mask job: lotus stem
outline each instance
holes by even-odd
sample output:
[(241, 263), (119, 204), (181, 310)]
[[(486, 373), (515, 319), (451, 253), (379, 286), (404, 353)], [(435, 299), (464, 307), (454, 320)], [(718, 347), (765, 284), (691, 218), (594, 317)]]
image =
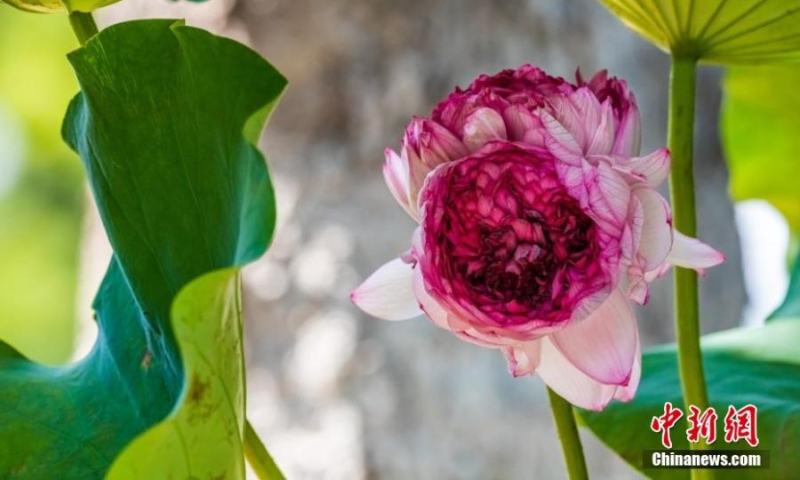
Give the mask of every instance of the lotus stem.
[[(696, 237), (696, 218), (693, 167), (693, 136), (696, 84), (697, 58), (673, 55), (671, 67), (668, 127), (668, 145), (672, 155), (672, 165), (669, 182), (674, 228), (684, 234), (692, 237)], [(674, 302), (679, 371), (686, 413), (692, 404), (704, 411), (708, 406), (708, 402), (700, 343), (700, 323), (697, 273), (693, 270), (676, 267), (674, 271)], [(692, 470), (692, 479), (713, 479), (713, 473), (708, 470)], [(702, 441), (691, 445), (692, 449), (702, 450), (710, 447)]]
[(588, 474), (583, 449), (576, 424), (572, 405), (548, 387), (547, 389), (548, 395), (554, 420), (559, 438), (561, 443), (570, 480), (588, 480)]
[(284, 476), (253, 428), (250, 422), (246, 418), (245, 422), (244, 445), (245, 455), (249, 463), (256, 475), (260, 480), (285, 480)]
[(87, 13), (76, 11), (69, 14), (69, 20), (73, 30), (81, 46), (84, 46), (89, 39), (98, 33), (98, 28), (91, 13)]

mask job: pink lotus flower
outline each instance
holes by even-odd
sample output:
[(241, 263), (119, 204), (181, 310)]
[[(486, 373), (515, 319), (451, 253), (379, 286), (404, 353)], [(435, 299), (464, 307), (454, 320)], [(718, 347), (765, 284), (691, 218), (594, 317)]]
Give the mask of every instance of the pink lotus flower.
[(513, 376), (538, 373), (547, 385), (576, 406), (600, 411), (613, 397), (625, 401), (633, 398), (640, 376), (640, 344), (631, 302), (647, 303), (649, 283), (673, 265), (700, 270), (724, 262), (723, 254), (672, 229), (669, 205), (655, 189), (667, 178), (671, 156), (665, 148), (640, 158), (640, 120), (635, 99), (624, 82), (600, 72), (587, 82), (578, 74), (574, 85), (529, 65), (476, 79), (466, 90), (457, 89), (426, 118), (414, 118), (405, 133), (400, 154), (387, 149), (384, 173), (389, 189), (403, 208), (418, 222), (410, 251), (377, 270), (350, 296), (356, 305), (371, 315), (389, 320), (402, 320), (424, 313), (437, 325), (470, 342), (503, 351)]

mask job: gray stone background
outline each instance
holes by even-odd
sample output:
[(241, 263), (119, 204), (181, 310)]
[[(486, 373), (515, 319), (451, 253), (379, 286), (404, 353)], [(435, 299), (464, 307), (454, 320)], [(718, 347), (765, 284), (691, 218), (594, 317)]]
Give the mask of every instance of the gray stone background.
[[(531, 62), (556, 75), (571, 77), (578, 65), (587, 76), (602, 67), (627, 80), (639, 99), (644, 127), (644, 151), (665, 145), (668, 57), (628, 30), (594, 0), (217, 0), (204, 4), (167, 4), (150, 0), (129, 0), (100, 13), (103, 23), (143, 17), (186, 17), (188, 22), (240, 40), (256, 48), (288, 77), (291, 83), (261, 143), (273, 170), (278, 193), (280, 223), (275, 243), (266, 257), (246, 270), (245, 300), (249, 378), (249, 415), (289, 479), (565, 479), (560, 448), (553, 429), (542, 383), (536, 378), (510, 379), (502, 355), (461, 342), (422, 318), (392, 324), (365, 317), (348, 302), (348, 292), (377, 267), (408, 248), (413, 225), (385, 188), (381, 174), (384, 147), (397, 145), (406, 122), (413, 114), (424, 115), (456, 85), (466, 85), (476, 75)], [(728, 254), (728, 263), (710, 271), (701, 286), (704, 332), (736, 326), (745, 299), (739, 247), (732, 207), (726, 192), (727, 175), (717, 138), (720, 70), (706, 67), (700, 71), (696, 149), (700, 237)], [(650, 305), (638, 312), (645, 345), (672, 341), (671, 279), (665, 278), (655, 287)], [(584, 431), (589, 464), (595, 478), (637, 478), (635, 473)]]

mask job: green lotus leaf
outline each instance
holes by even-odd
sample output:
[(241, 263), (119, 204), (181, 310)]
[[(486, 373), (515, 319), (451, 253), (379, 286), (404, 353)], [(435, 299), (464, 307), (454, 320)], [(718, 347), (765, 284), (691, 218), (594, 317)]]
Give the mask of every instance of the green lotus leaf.
[(708, 63), (739, 64), (768, 63), (800, 60), (800, 0), (599, 0), (627, 25), (663, 50), (681, 55), (694, 57)]
[[(68, 10), (68, 4), (63, 2), (60, 0), (1, 0), (5, 3), (21, 10), (36, 13), (42, 13), (63, 12)], [(101, 2), (97, 2), (102, 4), (96, 6), (95, 9), (104, 6)], [(119, 0), (108, 1), (108, 4), (114, 3)]]
[(243, 45), (173, 21), (151, 20), (122, 23), (106, 29), (69, 57), (83, 90), (70, 105), (64, 124), (63, 137), (81, 157), (107, 233), (115, 253), (94, 304), (99, 332), (97, 343), (87, 359), (61, 368), (43, 367), (25, 359), (11, 347), (0, 342), (0, 472), (11, 478), (153, 478), (154, 472), (175, 478), (243, 478), (242, 432), (244, 417), (244, 385), (239, 268), (264, 253), (275, 225), (274, 195), (264, 159), (253, 144), (256, 136), (285, 86), (285, 79), (261, 57)]
[(730, 173), (730, 191), (735, 200), (766, 199), (781, 211), (794, 231), (800, 231), (800, 188), (797, 183), (800, 178), (800, 163), (797, 158), (797, 153), (800, 149), (800, 91), (797, 87), (800, 82), (800, 64), (739, 67), (729, 68), (723, 83), (724, 107), (721, 119), (722, 138)]
[(800, 258), (796, 258), (792, 269), (790, 282), (786, 297), (783, 302), (768, 319), (768, 321), (791, 319), (800, 319)]
[[(795, 479), (800, 468), (800, 382), (800, 319), (796, 303), (800, 295), (800, 275), (797, 269), (794, 274), (786, 301), (764, 326), (734, 329), (706, 336), (702, 340), (703, 359), (709, 399), (719, 417), (717, 422), (718, 438), (713, 445), (714, 449), (752, 450), (743, 440), (736, 443), (725, 443), (723, 421), (729, 405), (739, 408), (750, 403), (758, 407), (757, 424), (759, 444), (754, 450), (769, 451), (769, 468), (718, 470), (717, 478), (762, 480)], [(663, 414), (665, 401), (684, 409), (679, 379), (675, 344), (656, 348), (644, 354), (642, 379), (635, 398), (629, 403), (613, 403), (603, 412), (579, 411), (580, 419), (599, 439), (635, 468), (654, 479), (689, 479), (689, 471), (672, 469), (642, 469), (644, 450), (663, 450), (659, 434), (652, 432), (649, 426), (652, 418)], [(687, 411), (671, 433), (674, 450), (689, 450), (685, 422)]]

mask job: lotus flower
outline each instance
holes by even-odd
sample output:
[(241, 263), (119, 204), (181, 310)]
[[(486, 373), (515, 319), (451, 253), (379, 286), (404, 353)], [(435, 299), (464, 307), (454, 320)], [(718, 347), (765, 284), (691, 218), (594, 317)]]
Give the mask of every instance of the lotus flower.
[(527, 65), (490, 76), (481, 76), (465, 90), (457, 89), (425, 118), (414, 118), (406, 130), (400, 154), (387, 149), (384, 173), (388, 187), (399, 203), (418, 223), (409, 251), (380, 268), (350, 295), (355, 304), (371, 315), (389, 320), (403, 320), (425, 313), (436, 325), (471, 343), (503, 351), (513, 377), (538, 373), (549, 387), (578, 407), (601, 410), (613, 399), (631, 400), (639, 382), (641, 353), (636, 321), (630, 302), (647, 303), (649, 283), (673, 265), (700, 270), (724, 262), (723, 254), (672, 229), (669, 205), (656, 190), (669, 173), (670, 155), (665, 148), (640, 157), (640, 125), (636, 101), (624, 82), (600, 72), (586, 82), (578, 73), (575, 85)]

